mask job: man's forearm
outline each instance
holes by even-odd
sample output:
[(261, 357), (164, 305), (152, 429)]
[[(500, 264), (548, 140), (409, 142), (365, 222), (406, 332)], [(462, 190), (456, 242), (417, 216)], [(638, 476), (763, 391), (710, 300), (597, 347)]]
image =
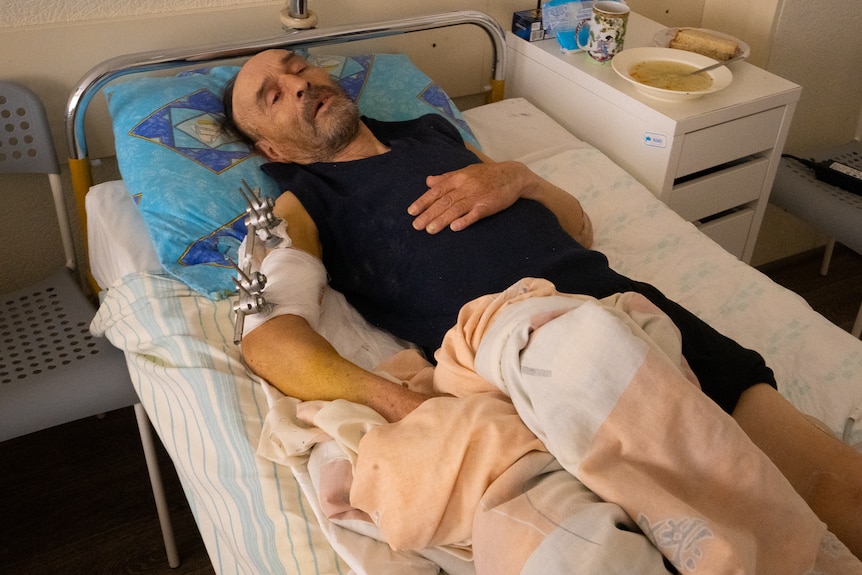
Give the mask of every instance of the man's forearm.
[[(591, 247), (593, 239), (593, 230), (591, 220), (582, 207), (579, 200), (564, 190), (537, 175), (527, 166), (520, 161), (501, 162), (515, 167), (513, 171), (521, 174), (519, 197), (536, 200), (553, 212), (564, 229), (583, 246), (587, 248)], [(472, 146), (468, 146), (484, 164), (496, 163), (483, 153)]]
[(535, 174), (527, 167), (522, 165), (525, 175), (524, 183), (522, 185), (522, 197), (538, 201), (554, 213), (564, 230), (574, 238), (583, 246), (587, 248), (591, 247), (593, 240), (593, 231), (591, 221), (587, 213), (583, 209), (579, 200), (564, 190)]
[(303, 318), (292, 315), (282, 315), (269, 320), (243, 338), (243, 356), (248, 366), (258, 375), (284, 393), (302, 400), (325, 400), (344, 399), (369, 406), (389, 421), (398, 421), (425, 400), (426, 396), (410, 391), (405, 387), (369, 372), (341, 357), (328, 341), (313, 330)]

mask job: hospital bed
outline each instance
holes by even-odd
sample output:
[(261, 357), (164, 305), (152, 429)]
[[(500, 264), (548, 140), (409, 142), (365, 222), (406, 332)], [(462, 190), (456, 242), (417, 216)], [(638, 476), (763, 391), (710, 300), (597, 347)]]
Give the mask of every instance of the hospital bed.
[[(91, 71), (71, 96), (66, 115), (75, 195), (86, 207), (90, 265), (103, 302), (91, 328), (124, 351), (136, 392), (175, 465), (216, 573), (291, 573), (328, 575), (346, 573), (472, 573), (469, 554), (436, 551), (400, 552), (325, 517), (307, 461), (302, 455), (278, 461), (261, 443), (262, 430), (278, 396), (245, 368), (235, 338), (235, 271), (225, 257), (237, 258), (247, 216), (240, 188), (247, 184), (265, 197), (278, 195), (257, 167), (261, 161), (213, 129), (219, 112), (219, 92), (239, 59), (270, 47), (304, 49), (354, 93), (365, 114), (391, 120), (430, 111), (445, 115), (494, 160), (516, 159), (578, 197), (593, 220), (596, 246), (619, 272), (653, 284), (719, 330), (761, 353), (776, 374), (781, 394), (849, 444), (862, 448), (862, 343), (815, 313), (803, 300), (735, 258), (674, 213), (598, 150), (572, 136), (526, 99), (503, 99), (505, 63), (501, 30), (491, 19), (473, 11), (383, 23), (304, 31), (277, 38), (173, 54), (153, 53), (117, 57)], [(485, 29), (495, 50), (494, 67), (486, 81), (493, 85), (493, 102), (462, 112), (403, 56), (382, 54), (330, 55), (325, 48), (331, 44), (464, 23)], [(322, 329), (341, 353), (368, 369), (402, 348), (403, 343), (370, 327), (331, 289), (324, 298)], [(122, 180), (91, 183), (84, 120), (89, 103), (104, 91), (112, 116)], [(609, 553), (602, 572), (613, 572), (612, 558), (620, 554)]]

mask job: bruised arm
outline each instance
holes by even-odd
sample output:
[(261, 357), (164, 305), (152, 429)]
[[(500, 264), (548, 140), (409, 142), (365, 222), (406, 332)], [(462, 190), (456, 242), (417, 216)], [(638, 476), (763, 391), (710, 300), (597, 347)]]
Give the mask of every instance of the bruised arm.
[(360, 368), (339, 355), (329, 342), (312, 329), (303, 318), (293, 315), (282, 315), (269, 320), (243, 338), (243, 356), (248, 366), (258, 375), (284, 393), (302, 400), (327, 400), (344, 399), (371, 407), (390, 422), (400, 420), (428, 397)]
[[(243, 336), (242, 355), (249, 368), (272, 385), (284, 393), (302, 400), (325, 400), (344, 399), (369, 406), (389, 421), (400, 420), (427, 397), (411, 391), (405, 387), (362, 369), (339, 355), (332, 345), (315, 331), (304, 317), (288, 313), (270, 318)], [(276, 202), (274, 214), (287, 222), (292, 244), (291, 248), (305, 251), (319, 259), (322, 252), (314, 222), (293, 194), (286, 192)]]

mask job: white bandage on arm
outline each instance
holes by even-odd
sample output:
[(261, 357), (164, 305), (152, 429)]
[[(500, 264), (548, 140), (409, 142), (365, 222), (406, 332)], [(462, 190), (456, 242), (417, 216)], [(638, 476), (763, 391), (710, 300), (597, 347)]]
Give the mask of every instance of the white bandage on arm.
[(321, 302), (326, 282), (326, 271), (321, 261), (307, 252), (293, 248), (280, 248), (272, 251), (265, 257), (260, 267), (260, 271), (267, 279), (263, 295), (270, 309), (244, 317), (243, 335), (246, 335), (266, 321), (275, 317), (289, 314), (303, 317), (313, 329), (317, 329), (320, 317)]

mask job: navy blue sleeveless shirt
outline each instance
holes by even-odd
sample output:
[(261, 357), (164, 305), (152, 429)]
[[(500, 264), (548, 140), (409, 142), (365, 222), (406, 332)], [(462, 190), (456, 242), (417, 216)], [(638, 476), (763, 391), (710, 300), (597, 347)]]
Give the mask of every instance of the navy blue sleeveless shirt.
[[(434, 235), (414, 229), (407, 207), (427, 190), (426, 176), (453, 171), (480, 160), (465, 147), (458, 131), (444, 118), (433, 114), (413, 121), (388, 123), (362, 118), (378, 139), (390, 148), (390, 152), (357, 161), (304, 165), (268, 163), (262, 169), (283, 187), (294, 193), (317, 225), (324, 261), (333, 288), (343, 293), (350, 303), (373, 324), (432, 351), (439, 346), (446, 331), (454, 325), (461, 306), (476, 297), (502, 291), (523, 277), (548, 278), (561, 292), (585, 294), (600, 298), (622, 291), (640, 291), (691, 333), (687, 340), (696, 346), (688, 353), (714, 352), (715, 339), (723, 337), (648, 285), (628, 279), (612, 270), (603, 254), (585, 248), (565, 232), (552, 212), (536, 201), (521, 199), (508, 209), (484, 219), (457, 233), (446, 229)], [(752, 382), (743, 387), (765, 380), (767, 368), (760, 361)]]
[(480, 161), (462, 143), (460, 135), (449, 122), (435, 114), (410, 122), (384, 123), (363, 119), (390, 152), (358, 161), (306, 165), (269, 164), (263, 170), (296, 195), (318, 226), (325, 267), (329, 271), (331, 287), (340, 291), (370, 322), (414, 343), (433, 349), (439, 345), (446, 331), (454, 325), (460, 306), (474, 298), (505, 289), (522, 277), (542, 277), (553, 281), (563, 292), (611, 294), (626, 286), (624, 279), (611, 271), (603, 254), (584, 249), (562, 229), (553, 213), (536, 202), (522, 199), (509, 209), (482, 220), (458, 233), (446, 229), (435, 235), (414, 229), (406, 208), (426, 190), (425, 176), (442, 174)]

